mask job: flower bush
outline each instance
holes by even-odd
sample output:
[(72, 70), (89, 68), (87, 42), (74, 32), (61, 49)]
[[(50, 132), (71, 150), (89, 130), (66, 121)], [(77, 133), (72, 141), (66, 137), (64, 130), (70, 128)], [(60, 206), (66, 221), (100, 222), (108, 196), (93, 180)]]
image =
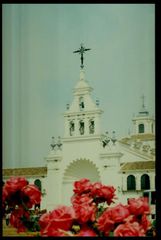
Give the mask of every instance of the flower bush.
[[(91, 183), (89, 179), (82, 178), (84, 179), (74, 182), (73, 196), (71, 196), (71, 206), (59, 206), (55, 209), (40, 216), (38, 223), (41, 236), (96, 236), (115, 236), (119, 237), (134, 236), (146, 236), (150, 228), (151, 230), (151, 224), (148, 218), (148, 214), (150, 213), (150, 208), (148, 204), (148, 199), (141, 197), (137, 199), (130, 199), (126, 205), (120, 204), (115, 204), (116, 195), (115, 194), (116, 189), (112, 186), (106, 186), (99, 182)], [(29, 229), (30, 215), (29, 208), (32, 208), (36, 204), (40, 203), (41, 199), (41, 192), (34, 185), (30, 184), (23, 178), (10, 178), (3, 187), (3, 203), (13, 207), (13, 210), (11, 216), (10, 223), (20, 231), (25, 231)], [(14, 208), (18, 205), (17, 209)]]
[(28, 184), (28, 182), (25, 178), (21, 177), (10, 177), (12, 178), (8, 179), (3, 187), (2, 194), (2, 206), (4, 210), (7, 206), (10, 212), (11, 210), (10, 223), (11, 225), (16, 228), (18, 232), (23, 232), (29, 230), (33, 231), (34, 230), (39, 230), (39, 225), (34, 219), (30, 210), (32, 207), (41, 202), (41, 193), (39, 189), (33, 184)]

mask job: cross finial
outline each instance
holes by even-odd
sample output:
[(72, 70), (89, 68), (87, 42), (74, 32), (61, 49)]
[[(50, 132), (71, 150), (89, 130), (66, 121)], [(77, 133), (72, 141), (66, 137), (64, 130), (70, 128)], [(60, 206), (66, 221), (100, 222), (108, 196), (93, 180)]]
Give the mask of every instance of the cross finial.
[(73, 53), (77, 53), (81, 54), (81, 66), (82, 70), (84, 66), (83, 63), (83, 59), (84, 61), (83, 54), (86, 53), (84, 52), (92, 49), (88, 48), (85, 48), (81, 42), (81, 48), (80, 46), (79, 50), (74, 51)]

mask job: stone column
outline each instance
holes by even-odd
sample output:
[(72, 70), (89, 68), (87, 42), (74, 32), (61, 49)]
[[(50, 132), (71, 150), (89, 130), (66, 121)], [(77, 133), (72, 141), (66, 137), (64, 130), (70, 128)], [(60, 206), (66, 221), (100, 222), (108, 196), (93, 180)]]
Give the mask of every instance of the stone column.
[(61, 204), (61, 190), (60, 167), (60, 162), (62, 158), (61, 156), (57, 154), (52, 152), (46, 159), (47, 161), (47, 181), (46, 185), (47, 187), (46, 192), (47, 210), (51, 210), (58, 205)]
[(84, 131), (84, 135), (89, 135), (89, 119), (85, 118), (84, 121), (84, 127), (85, 127)]
[(150, 189), (153, 189), (151, 190), (155, 189), (155, 173), (151, 173), (150, 176)]
[(134, 175), (136, 180), (136, 190), (140, 190), (141, 188), (141, 178), (139, 174), (135, 174), (137, 175)]
[(98, 115), (96, 115), (94, 120), (95, 122), (95, 134), (100, 134), (100, 116)]
[(80, 135), (79, 128), (79, 119), (77, 117), (75, 120), (75, 136), (79, 136)]
[(64, 123), (64, 137), (69, 137), (69, 119), (66, 117), (65, 116)]

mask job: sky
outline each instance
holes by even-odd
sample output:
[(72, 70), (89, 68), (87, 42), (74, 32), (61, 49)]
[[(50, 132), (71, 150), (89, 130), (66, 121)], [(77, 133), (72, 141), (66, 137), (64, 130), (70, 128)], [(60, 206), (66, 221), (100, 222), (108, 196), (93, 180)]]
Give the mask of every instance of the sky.
[(86, 79), (93, 90), (92, 96), (94, 100), (99, 99), (100, 103), (100, 108), (104, 111), (101, 122), (102, 133), (108, 131), (110, 135), (114, 129), (117, 139), (127, 136), (128, 132), (132, 130), (132, 117), (139, 112), (142, 104), (141, 96), (145, 94), (145, 104), (151, 115), (155, 116), (155, 16), (155, 4), (3, 4), (3, 23), (2, 27), (3, 47), (3, 161), (3, 168), (26, 167), (34, 167), (47, 165), (44, 158), (49, 154), (50, 149), (51, 137), (64, 136), (64, 123), (63, 114), (66, 109), (66, 104), (73, 101), (73, 89), (79, 79), (80, 65), (80, 56), (72, 53), (79, 48), (82, 42), (86, 48), (91, 48), (84, 56), (84, 67)]

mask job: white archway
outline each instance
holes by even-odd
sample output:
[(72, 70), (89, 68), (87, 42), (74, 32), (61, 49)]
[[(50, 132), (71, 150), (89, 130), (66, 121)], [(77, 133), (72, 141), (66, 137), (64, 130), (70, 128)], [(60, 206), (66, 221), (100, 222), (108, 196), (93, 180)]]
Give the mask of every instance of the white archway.
[(66, 205), (70, 205), (70, 200), (73, 194), (73, 185), (74, 181), (77, 181), (81, 179), (82, 178), (86, 178), (90, 179), (91, 182), (101, 181), (100, 174), (98, 169), (95, 164), (91, 161), (86, 159), (80, 159), (72, 162), (67, 167), (64, 172), (62, 184), (62, 203)]

